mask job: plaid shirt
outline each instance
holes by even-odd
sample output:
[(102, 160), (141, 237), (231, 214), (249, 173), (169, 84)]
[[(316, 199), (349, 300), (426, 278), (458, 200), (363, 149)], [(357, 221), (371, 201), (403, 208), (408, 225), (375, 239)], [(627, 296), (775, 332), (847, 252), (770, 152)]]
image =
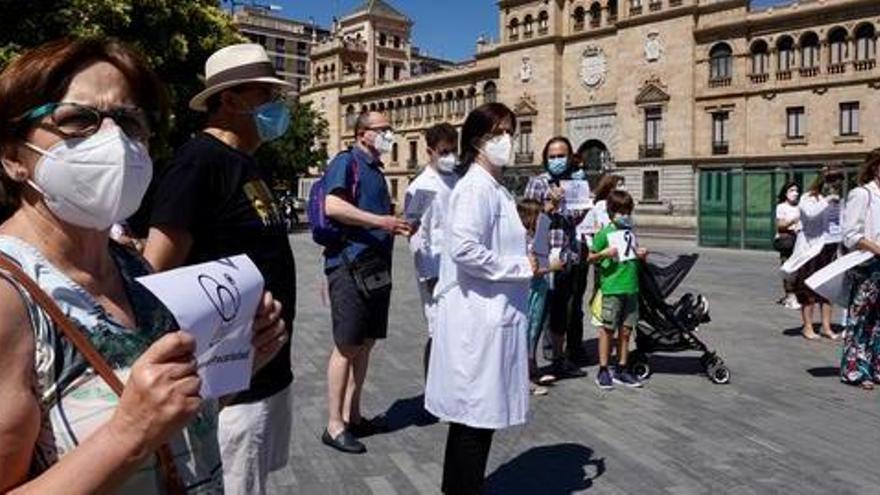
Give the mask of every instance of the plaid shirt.
[[(550, 249), (560, 249), (560, 259), (565, 262), (580, 263), (579, 255), (580, 247), (577, 241), (575, 214), (565, 210), (565, 202), (564, 197), (559, 205), (559, 211), (563, 212), (550, 214), (551, 226), (549, 233)], [(548, 200), (550, 191), (550, 175), (545, 172), (530, 179), (525, 190), (524, 198), (539, 201), (542, 205)]]

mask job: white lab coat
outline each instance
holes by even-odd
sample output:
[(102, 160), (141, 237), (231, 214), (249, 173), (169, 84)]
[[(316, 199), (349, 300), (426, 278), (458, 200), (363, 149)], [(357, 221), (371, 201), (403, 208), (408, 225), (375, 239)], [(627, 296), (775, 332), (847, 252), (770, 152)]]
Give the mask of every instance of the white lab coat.
[(864, 186), (852, 190), (848, 196), (843, 226), (844, 242), (845, 247), (850, 250), (856, 249), (859, 242), (866, 237), (870, 240), (877, 240), (880, 235), (880, 188), (875, 180)]
[[(798, 233), (792, 256), (782, 265), (781, 269), (787, 276), (792, 276), (809, 261), (820, 254), (826, 243), (833, 242), (829, 222), (830, 205), (828, 200), (822, 195), (815, 196), (810, 193), (803, 195), (799, 203), (802, 230)], [(843, 205), (840, 205), (840, 211), (843, 212)]]
[(429, 165), (410, 185), (407, 190), (405, 204), (408, 205), (418, 190), (426, 190), (435, 193), (431, 204), (421, 217), (419, 229), (409, 240), (409, 246), (414, 258), (415, 270), (424, 312), (428, 325), (429, 335), (433, 335), (433, 331), (436, 325), (436, 301), (432, 294), (439, 274), (440, 256), (443, 248), (445, 224), (450, 196), (458, 177), (456, 173), (442, 174)]
[(432, 347), (425, 397), (426, 409), (441, 419), (478, 428), (498, 429), (524, 423), (528, 412), (527, 311), (529, 284), (533, 274), (527, 255), (526, 232), (519, 218), (514, 200), (510, 193), (479, 165), (473, 165), (453, 190), (450, 201), (446, 246), (442, 254), (440, 275), (435, 294), (438, 299), (437, 326)]

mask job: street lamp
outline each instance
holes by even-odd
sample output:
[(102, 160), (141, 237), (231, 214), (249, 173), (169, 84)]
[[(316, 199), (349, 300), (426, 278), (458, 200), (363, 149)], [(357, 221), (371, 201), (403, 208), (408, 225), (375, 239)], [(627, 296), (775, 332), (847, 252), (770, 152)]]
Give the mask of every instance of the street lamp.
[(278, 11), (284, 10), (282, 6), (275, 4), (263, 3), (256, 0), (225, 0), (225, 2), (230, 4), (230, 13), (234, 15), (236, 7), (244, 6), (245, 7), (250, 7), (263, 10), (267, 12)]

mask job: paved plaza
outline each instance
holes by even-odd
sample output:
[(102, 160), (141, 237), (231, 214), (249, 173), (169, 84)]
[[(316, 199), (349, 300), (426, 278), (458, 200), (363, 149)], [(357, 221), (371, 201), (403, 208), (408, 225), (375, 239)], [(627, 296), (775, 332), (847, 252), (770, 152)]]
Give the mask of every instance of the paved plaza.
[[(695, 352), (652, 357), (655, 373), (645, 389), (601, 392), (594, 386), (595, 363), (588, 367), (589, 378), (560, 382), (547, 396), (532, 398), (528, 424), (497, 433), (489, 462), (487, 488), (490, 494), (700, 494), (704, 493), (747, 494), (880, 494), (880, 393), (868, 393), (840, 384), (836, 375), (841, 346), (825, 339), (812, 343), (799, 337), (797, 313), (774, 304), (781, 292), (774, 253), (701, 249), (686, 241), (643, 240), (652, 251), (668, 253), (700, 252), (701, 259), (679, 291), (697, 291), (710, 298), (713, 321), (700, 332), (730, 365), (733, 376), (731, 385), (713, 385), (701, 371)], [(322, 445), (319, 438), (326, 423), (326, 363), (332, 340), (319, 251), (306, 233), (291, 237), (297, 259), (299, 299), (294, 341), (294, 428), (288, 468), (272, 475), (272, 494), (438, 494), (447, 426), (427, 421), (421, 410), (423, 386), (421, 356), (426, 334), (409, 256), (404, 243), (398, 241), (394, 268), (395, 284), (388, 340), (377, 346), (365, 390), (364, 414), (385, 414), (393, 431), (365, 439), (369, 452), (360, 456), (343, 455)], [(588, 327), (585, 337), (594, 356), (594, 331)]]

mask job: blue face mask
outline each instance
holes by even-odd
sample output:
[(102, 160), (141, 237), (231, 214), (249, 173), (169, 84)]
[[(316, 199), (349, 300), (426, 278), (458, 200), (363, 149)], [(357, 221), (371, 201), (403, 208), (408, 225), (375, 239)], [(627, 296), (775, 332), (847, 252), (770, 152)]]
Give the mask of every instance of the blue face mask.
[(574, 180), (586, 180), (586, 174), (584, 170), (582, 169), (578, 169), (571, 174), (571, 178)]
[(547, 168), (551, 175), (555, 176), (559, 176), (565, 173), (568, 168), (568, 162), (567, 158), (553, 158), (549, 159), (547, 164)]
[(290, 109), (283, 101), (274, 101), (258, 106), (253, 112), (253, 116), (258, 134), (262, 142), (268, 142), (279, 138), (287, 132), (290, 124)]
[(631, 216), (627, 215), (617, 215), (614, 219), (615, 224), (620, 228), (629, 230), (633, 228)]

